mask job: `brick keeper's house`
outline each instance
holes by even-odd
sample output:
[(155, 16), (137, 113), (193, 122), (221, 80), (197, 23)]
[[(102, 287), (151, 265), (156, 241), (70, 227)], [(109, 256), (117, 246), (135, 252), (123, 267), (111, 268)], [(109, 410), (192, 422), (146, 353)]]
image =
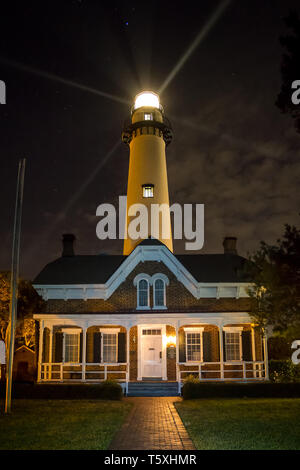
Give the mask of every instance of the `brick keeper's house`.
[[(255, 381), (268, 379), (266, 337), (253, 324), (249, 315), (250, 305), (247, 289), (251, 283), (243, 269), (246, 260), (237, 254), (235, 237), (226, 237), (223, 242), (223, 252), (219, 254), (173, 254), (172, 234), (168, 239), (158, 236), (135, 240), (130, 238), (124, 239), (124, 255), (76, 255), (74, 249), (75, 235), (64, 234), (62, 257), (46, 265), (34, 281), (33, 285), (46, 301), (44, 311), (33, 316), (39, 321), (38, 382), (98, 383), (110, 377), (119, 381), (128, 394), (151, 387), (156, 394), (179, 393), (184, 378), (192, 374), (204, 381)], [(141, 203), (148, 207), (152, 204), (166, 204), (169, 210), (169, 201), (165, 149), (173, 136), (157, 95), (146, 91), (137, 96), (131, 114), (131, 119), (123, 129), (122, 139), (130, 148), (130, 157), (127, 193), (127, 208), (136, 203)], [(131, 221), (127, 211), (126, 228)]]

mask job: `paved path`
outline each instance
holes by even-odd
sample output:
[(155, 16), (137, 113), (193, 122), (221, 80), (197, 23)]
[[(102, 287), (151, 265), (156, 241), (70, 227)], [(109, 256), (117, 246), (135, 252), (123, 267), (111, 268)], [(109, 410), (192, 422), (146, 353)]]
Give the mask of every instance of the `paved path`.
[(109, 449), (112, 450), (153, 450), (157, 449), (164, 450), (194, 450), (195, 448), (175, 408), (173, 403), (182, 399), (175, 397), (129, 397), (123, 399), (134, 404), (133, 408), (130, 413), (126, 421), (111, 443)]

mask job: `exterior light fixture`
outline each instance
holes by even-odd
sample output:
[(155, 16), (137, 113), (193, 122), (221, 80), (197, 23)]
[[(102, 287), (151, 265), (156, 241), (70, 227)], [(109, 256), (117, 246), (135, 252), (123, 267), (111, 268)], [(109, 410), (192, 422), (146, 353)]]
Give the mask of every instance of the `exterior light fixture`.
[(175, 347), (176, 345), (176, 336), (167, 336), (166, 339), (167, 347)]
[(142, 107), (150, 107), (159, 109), (160, 108), (160, 104), (159, 97), (156, 93), (147, 91), (140, 93), (135, 97), (134, 107), (134, 111), (135, 110)]

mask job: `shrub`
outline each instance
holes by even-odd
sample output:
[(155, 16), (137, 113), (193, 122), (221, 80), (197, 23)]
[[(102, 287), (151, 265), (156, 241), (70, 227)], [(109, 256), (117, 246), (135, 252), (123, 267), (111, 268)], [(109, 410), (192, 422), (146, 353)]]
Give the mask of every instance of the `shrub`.
[[(98, 384), (38, 384), (20, 383), (14, 382), (12, 388), (12, 398), (33, 399), (47, 399), (51, 400), (60, 399), (66, 399), (70, 400), (75, 399), (98, 399), (121, 400), (123, 395), (122, 387), (116, 382), (111, 380), (107, 380)], [(5, 398), (5, 388), (1, 382), (0, 391), (0, 397)]]
[(186, 381), (183, 386), (182, 391), (183, 400), (202, 398), (273, 398), (285, 398), (300, 397), (300, 382), (288, 383), (274, 383), (270, 382), (250, 383), (240, 383), (224, 382), (206, 383), (198, 381), (198, 383), (191, 381)]
[(115, 381), (110, 379), (105, 381), (101, 383), (100, 387), (101, 391), (101, 398), (106, 399), (117, 400), (121, 400), (123, 395), (123, 391), (121, 385)]
[(293, 364), (291, 360), (269, 360), (269, 377), (272, 382), (295, 382), (300, 381), (300, 365)]

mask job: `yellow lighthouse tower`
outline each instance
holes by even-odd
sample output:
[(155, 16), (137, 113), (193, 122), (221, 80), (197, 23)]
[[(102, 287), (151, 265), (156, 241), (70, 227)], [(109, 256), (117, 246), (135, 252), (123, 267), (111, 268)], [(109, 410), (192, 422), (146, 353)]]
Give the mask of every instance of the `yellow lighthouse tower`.
[[(131, 119), (129, 124), (125, 125), (122, 135), (123, 142), (129, 145), (130, 153), (127, 195), (126, 224), (123, 255), (129, 255), (136, 246), (145, 238), (153, 237), (161, 241), (173, 252), (173, 248), (170, 215), (165, 147), (172, 141), (172, 134), (169, 122), (165, 116), (157, 94), (149, 91), (145, 91), (137, 95), (131, 111)], [(137, 205), (143, 205), (147, 210), (147, 222), (140, 232), (141, 236), (137, 238), (131, 234), (130, 225), (138, 209)]]

